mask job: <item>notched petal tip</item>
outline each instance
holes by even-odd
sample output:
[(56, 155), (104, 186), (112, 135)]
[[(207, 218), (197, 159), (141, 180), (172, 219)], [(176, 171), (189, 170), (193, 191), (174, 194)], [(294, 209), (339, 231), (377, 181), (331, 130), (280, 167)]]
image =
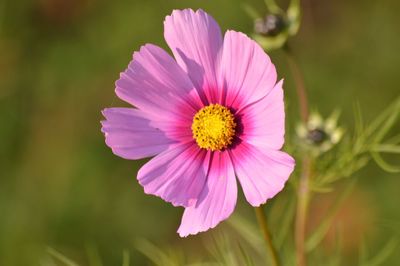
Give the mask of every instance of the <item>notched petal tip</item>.
[(174, 19), (174, 17), (178, 17), (179, 16), (188, 14), (193, 15), (195, 14), (195, 11), (193, 9), (188, 8), (184, 9), (173, 9), (170, 15), (167, 15), (164, 20), (164, 27), (167, 21), (168, 23), (168, 20)]
[(102, 114), (105, 119), (106, 117), (106, 120), (102, 120), (101, 122), (106, 121), (107, 119), (108, 113), (112, 112), (112, 109), (114, 108), (103, 108), (105, 109), (101, 110), (101, 114)]
[(180, 237), (185, 238), (189, 236), (193, 236), (203, 232), (205, 232), (211, 229), (213, 229), (218, 225), (226, 220), (230, 217), (233, 210), (228, 214), (229, 215), (224, 216), (214, 223), (208, 227), (199, 228), (192, 230), (188, 228), (183, 228), (182, 223), (180, 226), (177, 231)]
[(194, 230), (186, 229), (188, 228), (184, 229), (183, 230), (182, 225), (178, 228), (177, 232), (181, 238), (185, 238), (189, 236), (194, 236), (200, 233), (205, 232), (211, 229), (213, 229), (218, 225), (229, 218), (230, 216), (229, 214), (228, 216), (221, 219), (221, 220), (214, 224), (208, 227), (200, 228)]

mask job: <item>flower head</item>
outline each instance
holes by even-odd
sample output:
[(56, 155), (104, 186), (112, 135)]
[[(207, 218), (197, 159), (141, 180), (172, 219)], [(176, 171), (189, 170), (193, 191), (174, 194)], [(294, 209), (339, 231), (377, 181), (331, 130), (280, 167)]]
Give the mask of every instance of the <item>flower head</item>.
[(276, 36), (286, 29), (287, 23), (284, 16), (279, 14), (268, 14), (263, 18), (259, 18), (254, 21), (254, 30), (256, 34), (262, 35), (268, 37), (272, 37)]
[(137, 108), (111, 108), (103, 110), (102, 130), (105, 135), (106, 143), (116, 155), (128, 159), (138, 159), (155, 156), (139, 170), (137, 178), (146, 193), (156, 195), (176, 206), (181, 206), (185, 208), (181, 224), (178, 230), (181, 237), (207, 230), (230, 216), (236, 204), (237, 196), (237, 178), (241, 185), (247, 200), (252, 206), (258, 206), (276, 195), (283, 187), (294, 167), (294, 159), (280, 150), (284, 142), (284, 110), (282, 81), (278, 82), (275, 68), (261, 47), (242, 33), (228, 30), (223, 38), (220, 28), (213, 18), (201, 10), (174, 10), (164, 21), (164, 36), (175, 58), (155, 45), (148, 44), (133, 54), (133, 59), (116, 84), (116, 95)]
[(331, 116), (324, 120), (319, 113), (313, 112), (310, 116), (306, 124), (302, 123), (298, 125), (296, 129), (297, 135), (301, 141), (302, 146), (316, 156), (330, 149), (341, 140), (343, 133), (343, 129), (337, 126), (337, 122), (339, 114), (338, 112), (333, 112)]
[(290, 37), (296, 35), (299, 29), (301, 17), (300, 8), (300, 1), (296, 0), (291, 0), (287, 9), (288, 10), (283, 10), (276, 4), (274, 0), (264, 1), (269, 12), (267, 15), (261, 16), (258, 11), (249, 6), (245, 5), (247, 11), (254, 20), (254, 39), (267, 51), (278, 49), (284, 47)]

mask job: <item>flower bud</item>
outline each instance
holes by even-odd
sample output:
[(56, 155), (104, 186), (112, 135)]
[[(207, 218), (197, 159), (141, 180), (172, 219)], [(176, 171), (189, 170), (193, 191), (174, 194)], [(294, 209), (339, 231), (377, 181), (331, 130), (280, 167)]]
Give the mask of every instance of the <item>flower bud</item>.
[(271, 14), (267, 15), (263, 18), (256, 19), (254, 25), (254, 30), (256, 34), (259, 34), (268, 37), (273, 37), (279, 35), (286, 28), (287, 24), (285, 19), (282, 15), (274, 14)]
[(322, 143), (326, 140), (328, 136), (326, 132), (322, 129), (321, 128), (317, 128), (315, 129), (309, 130), (308, 133), (307, 137), (312, 143), (317, 144), (317, 145)]
[(311, 151), (313, 154), (317, 155), (327, 151), (340, 141), (343, 134), (343, 129), (337, 126), (338, 113), (334, 112), (328, 119), (324, 119), (317, 113), (312, 113), (308, 119), (307, 123), (303, 124), (299, 124), (296, 129), (297, 135), (300, 141), (301, 146), (306, 149)]

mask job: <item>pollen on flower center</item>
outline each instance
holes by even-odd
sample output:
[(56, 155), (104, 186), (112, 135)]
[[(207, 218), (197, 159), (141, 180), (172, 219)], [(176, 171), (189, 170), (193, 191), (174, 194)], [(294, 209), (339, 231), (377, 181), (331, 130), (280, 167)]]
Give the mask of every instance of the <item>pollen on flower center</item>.
[(199, 147), (202, 148), (214, 151), (219, 150), (226, 148), (231, 144), (232, 144), (235, 133), (236, 124), (234, 120), (234, 116), (229, 109), (221, 105), (217, 104), (211, 104), (205, 107), (204, 107), (197, 112), (194, 117), (191, 129), (192, 129), (193, 137), (196, 141)]

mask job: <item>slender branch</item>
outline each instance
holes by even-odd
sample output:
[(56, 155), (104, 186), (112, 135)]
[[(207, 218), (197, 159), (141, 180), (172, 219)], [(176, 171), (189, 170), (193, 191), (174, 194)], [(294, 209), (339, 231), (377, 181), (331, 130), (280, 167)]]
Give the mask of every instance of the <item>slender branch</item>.
[(306, 229), (307, 218), (309, 202), (310, 195), (309, 186), (309, 178), (311, 174), (311, 160), (307, 157), (305, 157), (302, 162), (302, 172), (300, 177), (300, 181), (298, 189), (298, 197), (296, 214), (295, 229), (295, 236), (296, 256), (297, 266), (303, 266), (307, 265), (305, 253)]
[(259, 206), (261, 207), (255, 207), (256, 216), (265, 240), (267, 251), (270, 257), (270, 261), (272, 266), (278, 266), (279, 262), (277, 252), (272, 242), (269, 231), (267, 222), (264, 211), (263, 206)]
[[(305, 252), (305, 245), (306, 231), (307, 217), (310, 194), (310, 181), (312, 160), (307, 156), (303, 156), (301, 172), (297, 196), (297, 205), (295, 227), (295, 236), (296, 256), (297, 266), (306, 266), (307, 264)], [(284, 47), (284, 49), (288, 64), (294, 80), (299, 103), (299, 109), (301, 118), (304, 123), (306, 123), (308, 119), (309, 113), (308, 101), (303, 76), (287, 43)]]

